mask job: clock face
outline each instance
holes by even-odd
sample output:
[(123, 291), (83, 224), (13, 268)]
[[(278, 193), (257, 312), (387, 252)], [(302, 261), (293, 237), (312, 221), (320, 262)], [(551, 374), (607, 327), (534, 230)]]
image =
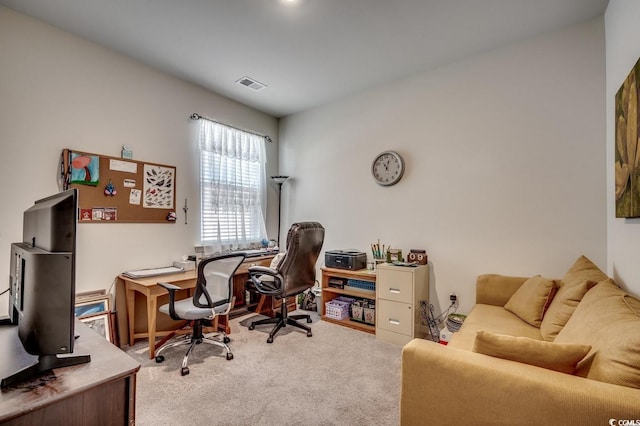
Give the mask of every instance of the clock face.
[(380, 185), (387, 186), (397, 183), (402, 177), (404, 170), (404, 163), (400, 155), (393, 151), (387, 151), (378, 155), (374, 160), (372, 166), (372, 174), (375, 181)]

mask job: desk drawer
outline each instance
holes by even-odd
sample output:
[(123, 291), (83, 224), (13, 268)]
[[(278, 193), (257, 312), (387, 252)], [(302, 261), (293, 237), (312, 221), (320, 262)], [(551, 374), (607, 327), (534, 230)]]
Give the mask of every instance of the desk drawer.
[(410, 336), (412, 335), (412, 324), (414, 316), (412, 308), (410, 304), (404, 303), (394, 302), (386, 300), (378, 299), (376, 308), (377, 314), (376, 326), (381, 329)]
[(376, 285), (378, 290), (377, 297), (383, 299), (406, 303), (412, 303), (413, 297), (413, 274), (407, 271), (394, 269), (395, 270), (379, 268), (377, 275), (377, 281)]

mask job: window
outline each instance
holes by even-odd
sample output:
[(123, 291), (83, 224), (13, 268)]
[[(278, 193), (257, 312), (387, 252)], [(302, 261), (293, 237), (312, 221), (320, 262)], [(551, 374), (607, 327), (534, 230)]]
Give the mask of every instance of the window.
[(256, 247), (266, 238), (266, 232), (263, 208), (266, 196), (265, 159), (265, 138), (204, 119), (201, 121), (199, 138), (200, 154), (201, 220), (201, 242), (205, 245), (213, 246), (215, 252)]

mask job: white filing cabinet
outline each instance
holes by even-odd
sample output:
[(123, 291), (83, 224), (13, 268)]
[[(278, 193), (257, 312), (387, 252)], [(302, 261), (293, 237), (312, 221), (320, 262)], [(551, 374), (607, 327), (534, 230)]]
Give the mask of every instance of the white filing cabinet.
[(415, 337), (425, 338), (428, 333), (428, 327), (421, 324), (420, 301), (428, 301), (429, 294), (428, 277), (428, 265), (421, 265), (414, 267), (395, 266), (391, 264), (383, 264), (377, 266), (376, 293), (376, 338), (399, 345), (404, 345)]

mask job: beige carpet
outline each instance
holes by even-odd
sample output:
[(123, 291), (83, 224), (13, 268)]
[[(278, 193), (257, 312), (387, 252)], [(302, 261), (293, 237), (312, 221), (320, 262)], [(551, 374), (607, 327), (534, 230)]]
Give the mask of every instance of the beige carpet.
[(147, 342), (141, 341), (124, 349), (142, 364), (137, 380), (136, 424), (141, 426), (152, 425), (398, 425), (401, 347), (378, 341), (372, 335), (321, 321), (313, 312), (313, 337), (308, 338), (304, 332), (289, 326), (278, 334), (272, 344), (266, 344), (266, 338), (271, 326), (258, 327), (250, 332), (247, 327), (249, 320), (259, 318), (254, 314), (231, 320), (230, 346), (235, 358), (228, 362), (220, 350), (209, 345), (198, 345), (190, 357), (190, 374), (183, 377), (179, 372), (186, 346), (163, 352), (167, 359), (160, 365), (148, 359)]

